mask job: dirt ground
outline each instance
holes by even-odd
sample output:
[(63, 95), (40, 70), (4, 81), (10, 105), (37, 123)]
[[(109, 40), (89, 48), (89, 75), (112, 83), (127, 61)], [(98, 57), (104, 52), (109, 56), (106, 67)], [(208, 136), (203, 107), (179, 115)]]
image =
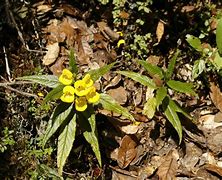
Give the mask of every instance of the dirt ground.
[[(215, 33), (215, 17), (222, 14), (221, 1), (157, 1), (145, 6), (150, 10), (147, 14), (130, 7), (130, 5), (135, 5), (133, 0), (125, 3), (118, 18), (114, 18), (115, 6), (111, 1), (104, 6), (98, 0), (84, 1), (56, 1), (50, 0), (30, 1), (1, 0), (0, 5), (0, 129), (0, 147), (4, 149), (0, 154), (0, 179), (42, 179), (59, 178), (55, 176), (56, 172), (56, 140), (52, 140), (44, 150), (38, 144), (38, 137), (44, 134), (46, 126), (53, 108), (57, 102), (49, 103), (44, 110), (39, 110), (43, 97), (39, 96), (40, 91), (44, 96), (51, 90), (43, 86), (15, 80), (15, 78), (27, 75), (40, 74), (51, 74), (59, 76), (64, 68), (68, 67), (69, 59), (69, 50), (73, 47), (81, 75), (89, 70), (98, 68), (113, 62), (117, 62), (110, 72), (106, 74), (96, 83), (97, 89), (110, 95), (120, 104), (128, 109), (140, 125), (135, 125), (129, 120), (117, 114), (102, 110), (98, 110), (97, 119), (98, 134), (103, 166), (100, 167), (90, 146), (81, 135), (77, 136), (71, 153), (64, 168), (63, 177), (68, 179), (93, 179), (136, 180), (154, 179), (169, 180), (173, 179), (184, 180), (192, 179), (217, 180), (222, 179), (222, 94), (220, 90), (221, 82), (221, 74), (210, 70), (196, 79), (192, 79), (192, 71), (195, 61), (202, 56), (186, 42), (186, 35), (190, 34), (196, 36), (205, 35), (201, 41), (216, 48)], [(175, 101), (191, 116), (192, 120), (182, 115), (178, 115), (183, 128), (181, 144), (178, 137), (177, 132), (160, 109), (152, 118), (148, 118), (143, 112), (143, 108), (146, 101), (153, 93), (150, 89), (126, 77), (116, 73), (116, 71), (126, 70), (148, 75), (144, 69), (135, 60), (142, 59), (166, 70), (170, 60), (178, 49), (180, 50), (173, 73), (173, 79), (194, 84), (196, 96), (169, 91), (169, 96)], [(7, 136), (3, 131), (6, 127), (13, 132)], [(140, 25), (135, 21), (142, 18), (144, 24)], [(157, 78), (156, 83), (162, 84), (161, 80)], [(120, 19), (120, 23), (114, 21)], [(124, 40), (122, 44), (117, 44)]]

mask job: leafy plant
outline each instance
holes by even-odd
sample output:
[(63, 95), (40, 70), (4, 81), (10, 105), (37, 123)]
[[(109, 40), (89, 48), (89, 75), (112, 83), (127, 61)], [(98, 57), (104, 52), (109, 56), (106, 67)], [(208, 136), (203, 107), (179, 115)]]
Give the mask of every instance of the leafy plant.
[(13, 134), (13, 130), (9, 130), (6, 126), (2, 132), (3, 135), (0, 139), (0, 150), (2, 153), (7, 150), (9, 146), (11, 146), (15, 144), (15, 141), (12, 135)]
[(222, 23), (222, 18), (218, 20), (218, 24), (216, 30), (216, 40), (217, 48), (213, 48), (207, 43), (202, 43), (200, 39), (197, 37), (188, 34), (186, 37), (186, 39), (190, 46), (194, 48), (195, 50), (199, 52), (200, 56), (200, 58), (195, 61), (194, 64), (193, 68), (192, 75), (194, 79), (204, 72), (213, 71), (220, 72), (220, 71), (222, 68)]
[(155, 91), (155, 96), (149, 98), (146, 102), (143, 109), (143, 113), (150, 119), (154, 117), (156, 110), (160, 110), (161, 105), (164, 116), (165, 115), (177, 132), (179, 137), (179, 143), (182, 139), (182, 128), (180, 120), (177, 113), (181, 113), (191, 120), (191, 116), (184, 111), (170, 96), (168, 93), (168, 89), (171, 89), (179, 93), (184, 93), (196, 96), (196, 94), (193, 89), (193, 85), (190, 83), (181, 82), (181, 81), (172, 80), (173, 73), (179, 51), (177, 51), (169, 62), (168, 69), (165, 71), (159, 67), (143, 60), (138, 60), (138, 63), (144, 67), (148, 73), (152, 78), (134, 72), (128, 71), (117, 71), (117, 73), (121, 74), (130, 78)]
[(129, 111), (118, 104), (118, 103), (109, 96), (103, 93), (98, 93), (94, 85), (94, 82), (109, 71), (113, 67), (114, 63), (107, 65), (95, 70), (90, 71), (81, 79), (77, 79), (78, 69), (75, 60), (73, 50), (70, 53), (69, 69), (64, 69), (62, 73), (59, 78), (52, 75), (40, 75), (28, 76), (17, 78), (20, 80), (28, 80), (37, 83), (45, 85), (53, 88), (46, 96), (44, 100), (44, 104), (51, 100), (55, 100), (60, 99), (60, 103), (54, 110), (49, 120), (48, 125), (43, 140), (43, 147), (46, 143), (57, 131), (59, 134), (58, 138), (57, 153), (57, 161), (58, 171), (59, 175), (62, 175), (63, 168), (68, 157), (70, 153), (75, 139), (75, 135), (77, 130), (81, 131), (87, 142), (91, 144), (92, 150), (93, 150), (100, 165), (102, 165), (100, 152), (99, 147), (99, 143), (96, 125), (96, 113), (95, 109), (100, 106), (108, 110), (121, 114), (129, 119), (133, 121), (134, 119), (132, 115), (128, 112)]

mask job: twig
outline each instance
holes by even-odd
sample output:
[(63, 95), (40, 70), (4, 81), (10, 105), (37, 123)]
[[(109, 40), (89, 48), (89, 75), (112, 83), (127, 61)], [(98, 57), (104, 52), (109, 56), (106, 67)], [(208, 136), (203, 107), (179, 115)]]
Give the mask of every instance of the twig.
[(5, 88), (20, 94), (26, 96), (31, 97), (38, 98), (38, 96), (34, 94), (23, 92), (9, 86), (5, 85), (3, 86), (2, 84), (2, 87), (6, 87)]
[(5, 57), (5, 58), (6, 72), (8, 76), (9, 81), (11, 81), (11, 75), (9, 66), (8, 59), (6, 52), (5, 46), (3, 46), (3, 50)]
[(19, 38), (23, 45), (26, 49), (27, 51), (34, 52), (43, 53), (46, 51), (38, 50), (31, 50), (28, 45), (25, 41), (23, 37), (23, 35), (18, 26), (13, 15), (12, 10), (11, 12), (10, 7), (9, 0), (5, 0), (5, 5), (6, 3), (5, 7), (7, 14), (9, 17), (8, 17), (11, 21), (14, 27), (16, 28)]

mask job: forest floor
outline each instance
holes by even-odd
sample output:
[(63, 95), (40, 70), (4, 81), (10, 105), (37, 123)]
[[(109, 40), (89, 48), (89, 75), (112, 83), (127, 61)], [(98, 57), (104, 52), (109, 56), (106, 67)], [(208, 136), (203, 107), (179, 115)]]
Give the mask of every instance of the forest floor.
[[(212, 56), (203, 55), (202, 50), (195, 50), (196, 44), (189, 43), (188, 37), (198, 37), (202, 43), (200, 48), (216, 49), (216, 32), (217, 22), (222, 16), (222, 6), (220, 1), (153, 1), (141, 1), (141, 4), (129, 1), (113, 1), (103, 5), (100, 1), (73, 1), (67, 0), (55, 2), (51, 0), (29, 1), (4, 0), (0, 2), (0, 138), (0, 179), (49, 179), (56, 176), (56, 137), (45, 149), (39, 145), (40, 137), (45, 131), (52, 109), (56, 106), (56, 102), (49, 103), (45, 109), (40, 110), (43, 97), (51, 90), (43, 86), (14, 80), (18, 77), (36, 74), (51, 74), (59, 76), (64, 68), (68, 67), (70, 48), (74, 50), (80, 74), (116, 62), (111, 70), (96, 82), (96, 86), (99, 91), (105, 92), (115, 99), (119, 104), (128, 109), (138, 123), (136, 124), (118, 114), (103, 110), (98, 110), (96, 116), (99, 141), (103, 167), (100, 167), (90, 145), (78, 134), (63, 171), (63, 178), (72, 179), (99, 179), (128, 180), (159, 179), (166, 180), (175, 179), (182, 180), (191, 179), (218, 180), (222, 178), (222, 94), (220, 90), (222, 65), (218, 62), (214, 67), (211, 63)], [(158, 87), (165, 87), (167, 83), (154, 75), (147, 72), (136, 60), (143, 60), (166, 71), (172, 58), (176, 58), (176, 62), (171, 79), (185, 83), (192, 83), (196, 94), (190, 93), (177, 92), (169, 88), (167, 92), (169, 98), (183, 109), (178, 115), (181, 125), (182, 137), (180, 142), (177, 126), (168, 119), (176, 110), (169, 114), (161, 108), (154, 108), (153, 115), (148, 106), (148, 113), (143, 109), (147, 101), (155, 96), (156, 91), (116, 72), (119, 71), (129, 71), (149, 76)]]

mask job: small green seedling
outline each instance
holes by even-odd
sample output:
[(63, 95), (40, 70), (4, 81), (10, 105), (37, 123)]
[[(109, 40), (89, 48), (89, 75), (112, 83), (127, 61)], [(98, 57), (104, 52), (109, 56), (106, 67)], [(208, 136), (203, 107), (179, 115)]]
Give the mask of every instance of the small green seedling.
[[(148, 99), (144, 106), (143, 110), (143, 114), (145, 114), (150, 119), (154, 117), (156, 110), (160, 110), (159, 108), (161, 105), (164, 114), (170, 122), (177, 132), (179, 137), (179, 143), (182, 139), (182, 128), (180, 120), (177, 113), (181, 113), (191, 120), (191, 116), (189, 115), (180, 107), (177, 104), (168, 94), (168, 89), (171, 89), (180, 93), (184, 93), (196, 96), (196, 94), (193, 89), (193, 84), (179, 81), (171, 80), (172, 77), (176, 61), (179, 51), (177, 51), (174, 55), (170, 62), (167, 70), (165, 71), (159, 67), (155, 65), (149, 63), (143, 60), (138, 60), (138, 63), (144, 67), (152, 78), (152, 79), (147, 76), (137, 73), (129, 71), (117, 71), (117, 73), (121, 74), (130, 78), (154, 90), (155, 92), (155, 96)], [(154, 79), (162, 81), (161, 85), (155, 83)]]

